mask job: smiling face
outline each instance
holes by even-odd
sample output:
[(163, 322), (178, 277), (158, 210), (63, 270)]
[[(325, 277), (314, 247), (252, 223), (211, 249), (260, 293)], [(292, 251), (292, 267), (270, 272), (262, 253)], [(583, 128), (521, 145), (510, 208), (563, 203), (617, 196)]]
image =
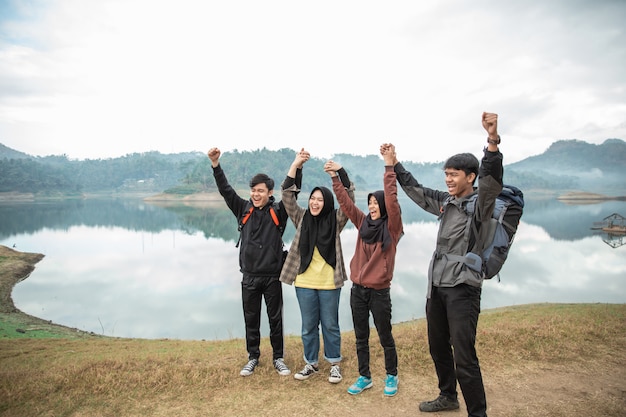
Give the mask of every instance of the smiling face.
[(380, 218), (381, 218), (381, 212), (378, 201), (377, 201), (376, 197), (372, 195), (369, 199), (368, 202), (368, 209), (372, 220), (376, 220)]
[(318, 216), (321, 212), (324, 206), (324, 198), (321, 190), (317, 189), (310, 195), (309, 201), (309, 209), (312, 216)]
[(456, 198), (460, 198), (470, 194), (473, 190), (473, 182), (475, 177), (474, 173), (467, 174), (462, 170), (451, 168), (447, 168), (444, 170), (445, 176), (445, 181), (450, 195)]
[(250, 194), (253, 204), (255, 208), (261, 208), (265, 206), (268, 202), (270, 197), (273, 193), (273, 190), (269, 190), (265, 183), (260, 183), (250, 188)]

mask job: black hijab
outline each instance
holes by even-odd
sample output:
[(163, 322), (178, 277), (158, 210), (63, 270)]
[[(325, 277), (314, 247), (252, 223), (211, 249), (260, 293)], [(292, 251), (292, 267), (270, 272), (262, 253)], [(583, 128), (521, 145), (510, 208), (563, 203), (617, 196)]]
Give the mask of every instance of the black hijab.
[(385, 250), (389, 245), (391, 241), (391, 238), (388, 227), (388, 220), (384, 197), (384, 193), (381, 189), (372, 193), (368, 194), (367, 200), (369, 205), (370, 198), (373, 196), (378, 202), (380, 213), (380, 218), (376, 220), (372, 219), (369, 213), (361, 225), (359, 232), (360, 236), (364, 242), (372, 244), (378, 242), (382, 242), (382, 249)]
[(324, 201), (324, 205), (318, 216), (312, 216), (308, 208), (303, 217), (299, 247), (301, 260), (300, 264), (299, 273), (303, 273), (308, 267), (312, 259), (315, 246), (317, 247), (321, 255), (326, 262), (335, 269), (336, 263), (335, 241), (336, 231), (336, 219), (334, 205), (334, 198), (331, 190), (325, 187), (315, 187), (311, 192), (311, 196), (316, 190), (320, 190), (323, 196)]

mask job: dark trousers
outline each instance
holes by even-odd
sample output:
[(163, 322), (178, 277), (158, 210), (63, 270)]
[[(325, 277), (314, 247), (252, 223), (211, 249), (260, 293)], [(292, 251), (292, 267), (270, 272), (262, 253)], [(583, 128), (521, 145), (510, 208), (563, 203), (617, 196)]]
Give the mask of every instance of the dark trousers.
[(381, 345), (384, 351), (386, 374), (397, 375), (397, 355), (394, 338), (392, 334), (391, 313), (392, 308), (389, 289), (376, 290), (353, 284), (351, 291), (350, 303), (356, 340), (356, 347), (359, 371), (360, 376), (371, 378), (370, 365), (369, 339), (370, 333), (369, 314), (371, 312)]
[(480, 367), (475, 348), (477, 326), (480, 309), (481, 289), (464, 284), (450, 288), (433, 287), (431, 296), (426, 302), (426, 312), (430, 352), (438, 375), (440, 394), (452, 398), (457, 398), (456, 384), (458, 380), (467, 408), (469, 417), (486, 417), (486, 399)]
[(252, 277), (248, 276), (243, 278), (242, 283), (242, 297), (243, 309), (246, 333), (246, 346), (249, 359), (258, 359), (260, 356), (260, 345), (261, 299), (264, 298), (267, 312), (270, 330), (270, 340), (273, 351), (273, 359), (283, 358), (283, 306), (282, 283), (275, 277)]

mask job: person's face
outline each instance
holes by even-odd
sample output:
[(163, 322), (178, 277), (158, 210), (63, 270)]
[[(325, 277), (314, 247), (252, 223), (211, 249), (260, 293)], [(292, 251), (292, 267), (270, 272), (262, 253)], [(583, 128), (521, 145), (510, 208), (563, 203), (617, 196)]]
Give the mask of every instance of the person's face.
[(250, 188), (250, 194), (253, 204), (255, 208), (261, 208), (265, 206), (268, 202), (270, 197), (273, 193), (273, 190), (268, 190), (266, 183), (260, 183)]
[(368, 209), (372, 220), (376, 220), (380, 218), (381, 218), (381, 214), (379, 204), (376, 198), (372, 195), (369, 199), (368, 204)]
[(324, 206), (324, 200), (322, 192), (319, 190), (315, 190), (311, 195), (309, 201), (309, 209), (312, 216), (318, 216), (322, 210)]
[(444, 170), (445, 176), (445, 181), (450, 195), (456, 198), (460, 198), (471, 193), (473, 190), (473, 181), (475, 177), (474, 173), (466, 175), (464, 171), (452, 168), (447, 168)]

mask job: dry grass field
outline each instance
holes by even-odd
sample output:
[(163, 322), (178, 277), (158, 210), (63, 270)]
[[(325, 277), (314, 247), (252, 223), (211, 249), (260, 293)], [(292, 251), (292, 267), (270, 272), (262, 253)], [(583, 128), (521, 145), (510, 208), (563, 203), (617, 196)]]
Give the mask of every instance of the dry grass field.
[[(394, 325), (394, 331), (399, 357), (399, 393), (390, 399), (383, 395), (384, 366), (382, 352), (374, 331), (371, 339), (373, 388), (357, 396), (347, 394), (346, 389), (358, 376), (352, 331), (343, 334), (343, 381), (335, 386), (327, 382), (328, 364), (322, 364), (320, 373), (305, 381), (297, 381), (291, 376), (279, 376), (271, 365), (269, 340), (263, 338), (261, 363), (252, 377), (239, 377), (239, 371), (246, 358), (244, 340), (218, 341), (145, 340), (102, 337), (55, 325), (23, 314), (15, 310), (10, 299), (3, 298), (0, 313), (0, 416), (295, 416), (466, 416), (461, 396), (461, 411), (435, 414), (419, 413), (417, 406), (420, 401), (431, 399), (438, 395), (436, 377), (428, 351), (425, 320), (418, 320)], [(552, 417), (587, 416), (624, 417), (626, 410), (626, 304), (537, 304), (484, 311), (480, 317), (477, 346), (486, 388), (490, 416), (513, 417)], [(295, 372), (303, 365), (301, 339), (293, 336), (286, 339), (286, 362)], [(0, 280), (5, 280), (7, 269), (20, 270), (12, 263), (23, 254), (4, 251), (0, 255)]]

